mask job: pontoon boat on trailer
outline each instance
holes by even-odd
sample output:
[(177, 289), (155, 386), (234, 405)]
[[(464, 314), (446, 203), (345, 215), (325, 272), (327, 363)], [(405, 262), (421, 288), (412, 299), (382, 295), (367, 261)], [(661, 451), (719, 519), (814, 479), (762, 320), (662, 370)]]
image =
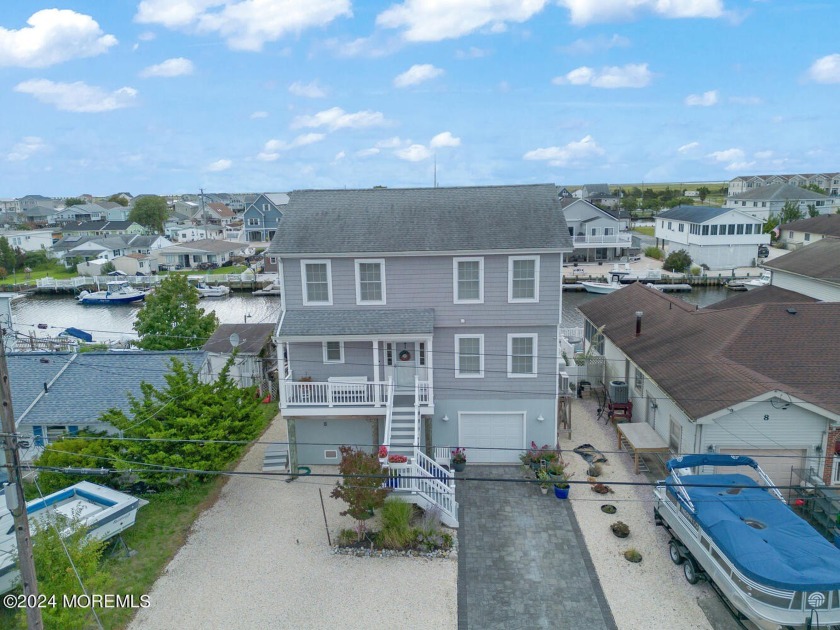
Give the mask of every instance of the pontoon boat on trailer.
[[(671, 476), (656, 485), (654, 513), (656, 524), (665, 526), (673, 538), (668, 546), (672, 562), (683, 564), (686, 578), (692, 584), (704, 577), (712, 582), (738, 612), (761, 629), (794, 628), (834, 628), (840, 626), (840, 552), (787, 506), (781, 494), (753, 459), (744, 456), (709, 454), (682, 456), (666, 463)], [(755, 469), (764, 486), (743, 474), (684, 474), (685, 469), (701, 470), (706, 467), (732, 467), (747, 466)]]
[[(39, 520), (51, 514), (58, 514), (71, 519), (78, 519), (79, 523), (87, 529), (87, 536), (102, 540), (106, 540), (120, 533), (134, 524), (138, 509), (149, 502), (103, 486), (84, 481), (41, 498), (27, 502), (27, 513), (31, 526)], [(0, 512), (0, 594), (12, 590), (18, 581), (19, 575), (17, 564), (17, 544), (12, 513), (6, 509), (4, 501)], [(66, 529), (61, 536), (65, 536), (70, 533)]]

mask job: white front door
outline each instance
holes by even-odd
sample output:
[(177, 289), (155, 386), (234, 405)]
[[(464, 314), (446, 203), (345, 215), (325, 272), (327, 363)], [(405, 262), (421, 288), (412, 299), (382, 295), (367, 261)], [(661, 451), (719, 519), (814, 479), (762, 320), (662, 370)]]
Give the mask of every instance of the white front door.
[(393, 344), (395, 349), (393, 358), (395, 367), (395, 382), (397, 389), (404, 392), (408, 390), (414, 392), (417, 359), (414, 342), (402, 342)]

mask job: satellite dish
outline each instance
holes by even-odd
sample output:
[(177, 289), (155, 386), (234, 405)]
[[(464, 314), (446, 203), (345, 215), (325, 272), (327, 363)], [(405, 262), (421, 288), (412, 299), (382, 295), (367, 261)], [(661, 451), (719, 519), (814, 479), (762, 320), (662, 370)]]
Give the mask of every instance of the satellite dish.
[(240, 338), (238, 334), (234, 332), (230, 335), (229, 340), (232, 347), (235, 348), (240, 344)]

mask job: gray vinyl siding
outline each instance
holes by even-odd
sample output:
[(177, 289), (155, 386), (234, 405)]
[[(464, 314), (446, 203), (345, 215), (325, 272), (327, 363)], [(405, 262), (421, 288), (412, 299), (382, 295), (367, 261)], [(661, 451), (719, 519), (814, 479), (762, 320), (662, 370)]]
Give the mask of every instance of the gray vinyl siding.
[[(556, 326), (559, 322), (561, 292), (562, 254), (540, 254), (539, 291), (539, 303), (508, 303), (508, 255), (484, 255), (484, 304), (455, 304), (453, 290), (453, 256), (385, 257), (384, 272), (385, 277), (386, 305), (356, 305), (355, 258), (331, 258), (333, 308), (434, 308), (436, 327), (460, 326), (463, 318), (468, 326), (498, 326), (515, 325), (522, 321)], [(283, 266), (287, 308), (294, 309), (302, 306), (301, 259), (283, 258)], [(481, 254), (469, 253), (463, 255), (473, 257)], [(313, 257), (305, 260), (323, 260), (323, 258)], [(311, 305), (320, 308), (324, 305)]]
[(344, 343), (344, 363), (324, 363), (322, 342), (311, 343), (305, 342), (290, 344), (289, 359), (293, 369), (293, 376), (296, 381), (305, 376), (310, 376), (314, 382), (325, 382), (330, 377), (355, 376), (365, 376), (369, 380), (374, 380), (372, 363), (373, 359), (371, 341), (349, 341)]
[(315, 465), (328, 464), (337, 465), (341, 458), (327, 461), (324, 457), (324, 451), (330, 449), (337, 449), (342, 445), (352, 446), (370, 452), (375, 452), (373, 445), (378, 435), (378, 419), (356, 418), (341, 418), (319, 417), (308, 419), (299, 418), (295, 420), (298, 460), (298, 465)]

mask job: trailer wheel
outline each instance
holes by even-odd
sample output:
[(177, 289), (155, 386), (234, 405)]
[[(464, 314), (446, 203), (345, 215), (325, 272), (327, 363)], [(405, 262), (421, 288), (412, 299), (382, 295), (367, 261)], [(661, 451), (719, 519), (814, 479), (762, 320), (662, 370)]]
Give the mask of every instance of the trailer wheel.
[(696, 562), (693, 558), (687, 556), (683, 565), (684, 575), (689, 584), (697, 584), (700, 580), (697, 567)]
[(680, 551), (678, 545), (675, 540), (671, 540), (669, 544), (669, 556), (672, 561), (675, 565), (680, 565), (686, 560)]

